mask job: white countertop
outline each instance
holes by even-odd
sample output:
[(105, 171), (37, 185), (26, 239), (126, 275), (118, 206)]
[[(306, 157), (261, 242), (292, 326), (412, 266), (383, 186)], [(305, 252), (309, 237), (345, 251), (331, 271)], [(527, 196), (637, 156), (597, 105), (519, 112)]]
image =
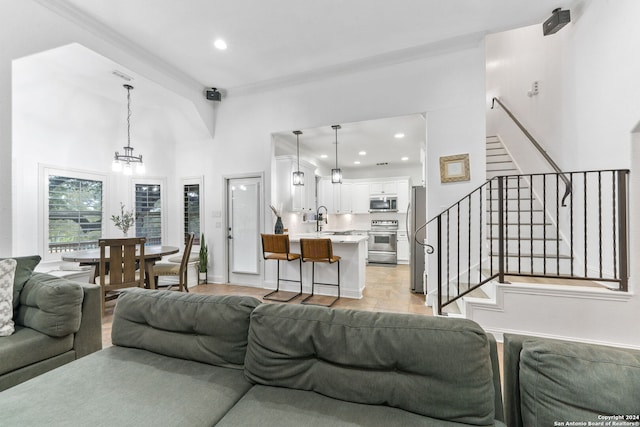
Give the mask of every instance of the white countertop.
[(325, 238), (329, 238), (333, 244), (339, 244), (343, 243), (352, 244), (356, 244), (369, 238), (365, 235), (339, 235), (325, 234), (321, 232), (319, 233), (304, 233), (288, 235), (291, 242), (298, 243), (301, 238), (314, 239)]

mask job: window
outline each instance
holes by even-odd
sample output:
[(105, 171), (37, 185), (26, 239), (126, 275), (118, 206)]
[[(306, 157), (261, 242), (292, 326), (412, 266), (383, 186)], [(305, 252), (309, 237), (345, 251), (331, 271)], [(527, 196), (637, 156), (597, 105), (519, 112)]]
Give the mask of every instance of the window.
[(183, 184), (184, 233), (195, 233), (194, 245), (200, 245), (201, 229), (201, 179), (184, 179)]
[(149, 184), (135, 183), (135, 189), (136, 237), (145, 237), (147, 245), (162, 245), (162, 193), (160, 184)]
[(46, 244), (45, 255), (58, 253), (87, 248), (97, 247), (97, 240), (102, 237), (103, 223), (103, 209), (104, 177), (101, 176), (45, 169), (47, 189), (45, 240)]

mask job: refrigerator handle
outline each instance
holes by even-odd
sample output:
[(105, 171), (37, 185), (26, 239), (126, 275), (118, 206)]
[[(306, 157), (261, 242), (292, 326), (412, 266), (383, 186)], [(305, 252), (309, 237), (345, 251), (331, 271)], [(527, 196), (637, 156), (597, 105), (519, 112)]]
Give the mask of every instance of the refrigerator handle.
[(409, 234), (409, 216), (411, 205), (411, 204), (409, 201), (406, 214), (405, 225), (408, 243), (412, 242), (411, 241), (411, 238)]

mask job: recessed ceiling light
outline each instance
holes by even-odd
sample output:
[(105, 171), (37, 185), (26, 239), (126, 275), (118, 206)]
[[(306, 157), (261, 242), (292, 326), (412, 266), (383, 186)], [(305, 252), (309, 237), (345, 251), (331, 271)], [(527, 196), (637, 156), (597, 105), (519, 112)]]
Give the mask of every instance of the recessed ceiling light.
[(408, 161), (409, 159), (409, 158), (405, 156), (406, 157), (402, 157), (401, 160), (404, 161)]
[(214, 45), (217, 49), (222, 50), (226, 50), (227, 48), (227, 44), (224, 40), (220, 39), (216, 39), (218, 40), (215, 40)]
[(358, 165), (362, 162), (359, 161), (354, 161), (354, 164)]
[(405, 136), (405, 134), (403, 133), (397, 133), (393, 136), (398, 139), (406, 137)]
[(320, 155), (321, 159), (322, 157), (323, 159), (328, 157), (328, 155), (324, 154)]
[(366, 151), (360, 151), (358, 154), (361, 156), (365, 156), (367, 154)]

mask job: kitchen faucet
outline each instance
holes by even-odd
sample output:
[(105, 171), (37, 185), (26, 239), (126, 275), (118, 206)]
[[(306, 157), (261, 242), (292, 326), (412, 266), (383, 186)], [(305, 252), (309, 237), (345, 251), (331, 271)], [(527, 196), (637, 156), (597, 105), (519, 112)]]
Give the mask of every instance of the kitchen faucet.
[[(326, 206), (322, 205), (317, 208), (316, 217), (316, 232), (322, 231), (321, 230), (320, 221), (322, 221), (323, 220), (320, 213), (320, 209), (324, 207), (325, 213), (328, 217), (328, 210)], [(325, 216), (324, 220), (325, 224), (328, 224), (328, 220)]]

